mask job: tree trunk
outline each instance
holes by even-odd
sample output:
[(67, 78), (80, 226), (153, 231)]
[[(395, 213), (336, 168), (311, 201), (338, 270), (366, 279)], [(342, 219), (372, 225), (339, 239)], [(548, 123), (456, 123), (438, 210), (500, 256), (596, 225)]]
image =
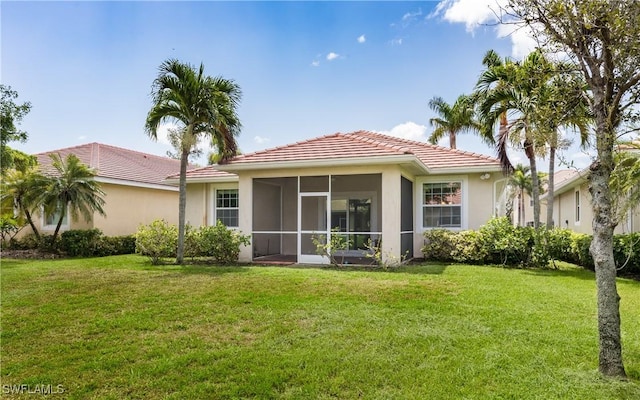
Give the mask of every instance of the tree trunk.
[(554, 204), (554, 187), (555, 159), (556, 147), (552, 145), (549, 151), (549, 174), (548, 181), (547, 204), (546, 227), (548, 229), (553, 228), (554, 224), (553, 218)]
[(31, 215), (29, 211), (21, 205), (20, 207), (24, 210), (27, 221), (29, 224), (38, 242), (40, 241), (40, 235), (34, 223)]
[(450, 147), (451, 149), (455, 149), (457, 148), (456, 137), (456, 133), (452, 131), (450, 132), (449, 133), (449, 137)]
[(61, 208), (61, 214), (56, 226), (54, 233), (51, 239), (51, 246), (53, 247), (60, 229), (61, 227), (62, 222), (65, 216), (67, 207), (67, 204), (63, 204), (65, 205)]
[(529, 160), (532, 185), (532, 189), (533, 213), (533, 220), (534, 228), (538, 229), (540, 220), (540, 213), (539, 190), (539, 181), (538, 177), (536, 160), (532, 142), (526, 141), (525, 144), (525, 151)]
[(620, 300), (616, 284), (616, 270), (613, 251), (613, 232), (616, 225), (609, 184), (611, 173), (614, 167), (613, 154), (613, 148), (615, 137), (615, 130), (608, 120), (607, 106), (605, 105), (603, 92), (595, 90), (594, 95), (594, 111), (596, 122), (596, 143), (598, 158), (590, 167), (589, 190), (592, 198), (593, 220), (592, 224), (593, 232), (593, 238), (590, 247), (590, 252), (594, 261), (597, 291), (599, 346), (599, 371), (606, 376), (626, 378), (622, 357), (621, 335), (619, 305)]
[(176, 264), (183, 265), (184, 255), (185, 227), (186, 213), (186, 172), (188, 163), (188, 159), (190, 151), (183, 148), (181, 152), (179, 186), (179, 210), (178, 233), (178, 240), (176, 256)]

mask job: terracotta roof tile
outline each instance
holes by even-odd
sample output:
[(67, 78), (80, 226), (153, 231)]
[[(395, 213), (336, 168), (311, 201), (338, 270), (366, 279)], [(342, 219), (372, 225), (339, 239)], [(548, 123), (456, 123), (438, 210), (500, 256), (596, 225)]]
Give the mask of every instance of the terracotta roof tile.
[[(455, 150), (426, 143), (403, 139), (369, 131), (359, 131), (350, 133), (335, 133), (289, 144), (234, 157), (225, 164), (225, 169), (232, 169), (233, 165), (262, 164), (290, 162), (327, 160), (336, 159), (360, 159), (370, 157), (379, 157), (409, 155), (413, 155), (429, 169), (434, 171), (460, 167), (476, 167), (499, 168), (499, 162), (495, 158), (480, 154), (459, 150)], [(198, 178), (217, 177), (222, 171), (217, 170), (215, 166), (211, 166), (188, 172), (188, 178)]]
[(354, 158), (384, 156), (393, 156), (407, 154), (413, 154), (430, 169), (467, 166), (497, 166), (498, 162), (495, 158), (475, 153), (459, 150), (455, 150), (425, 143), (404, 139), (367, 131), (358, 131), (351, 133), (338, 133), (244, 155), (238, 156), (230, 160), (227, 164), (234, 164), (314, 160), (338, 158)]
[[(210, 165), (205, 167), (197, 168), (187, 171), (187, 178), (227, 178), (231, 180), (237, 179), (237, 175), (226, 171), (221, 171)], [(179, 179), (179, 172), (166, 177), (166, 179), (171, 180)]]
[(82, 145), (36, 154), (40, 167), (45, 173), (52, 171), (50, 154), (58, 153), (63, 159), (69, 154), (75, 154), (83, 163), (96, 170), (98, 177), (136, 182), (148, 184), (154, 184), (169, 185), (163, 180), (169, 175), (179, 173), (180, 161), (165, 157), (153, 155), (99, 143), (91, 143)]

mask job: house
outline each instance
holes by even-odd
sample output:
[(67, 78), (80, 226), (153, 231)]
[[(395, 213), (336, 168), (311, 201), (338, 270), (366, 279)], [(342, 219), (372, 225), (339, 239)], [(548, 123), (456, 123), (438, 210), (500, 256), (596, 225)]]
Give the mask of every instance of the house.
[[(443, 228), (458, 230), (479, 228), (496, 213), (506, 185), (497, 160), (492, 157), (364, 131), (349, 133), (337, 133), (235, 157), (224, 164), (190, 170), (187, 174), (187, 221), (194, 226), (214, 224), (218, 220), (251, 236), (251, 246), (241, 249), (240, 260), (247, 262), (272, 257), (304, 263), (324, 263), (328, 261), (317, 254), (313, 236), (325, 239), (336, 231), (349, 239), (348, 255), (362, 256), (368, 242), (381, 246), (382, 256), (388, 260), (399, 260), (402, 256), (421, 257), (420, 249), (423, 244), (423, 232), (428, 229)], [(178, 175), (172, 175), (166, 182), (178, 183)]]
[[(553, 216), (554, 226), (570, 229), (578, 233), (593, 234), (592, 225), (593, 215), (591, 203), (591, 196), (588, 189), (588, 182), (589, 168), (580, 170), (574, 169), (567, 169), (556, 171), (554, 175), (554, 200)], [(640, 205), (627, 212), (623, 220), (619, 223), (614, 232), (620, 234), (634, 232), (640, 232)], [(525, 193), (525, 219), (529, 225), (533, 225), (533, 204), (531, 196)], [(640, 141), (635, 141), (630, 144), (619, 144), (617, 150), (629, 152), (640, 153)], [(541, 211), (541, 220), (546, 221), (546, 209), (549, 199), (543, 194), (540, 199)]]
[[(593, 214), (591, 203), (591, 196), (588, 189), (588, 169), (582, 170), (565, 170), (557, 172), (555, 176), (554, 204), (553, 217), (555, 226), (567, 228), (579, 233), (592, 234), (593, 232), (592, 228)], [(623, 220), (619, 223), (614, 232), (617, 234), (627, 233), (640, 231), (640, 205), (633, 209), (629, 210)], [(541, 206), (543, 218), (546, 214), (546, 208)], [(548, 200), (544, 199), (545, 205)]]
[[(154, 220), (162, 218), (173, 224), (178, 223), (178, 188), (165, 182), (165, 177), (179, 172), (180, 161), (163, 157), (98, 143), (90, 143), (82, 145), (35, 154), (42, 172), (52, 171), (50, 154), (58, 154), (64, 159), (70, 154), (76, 155), (81, 162), (94, 169), (97, 173), (95, 180), (101, 183), (101, 187), (105, 194), (104, 217), (96, 213), (90, 221), (86, 223), (82, 215), (78, 220), (74, 220), (67, 214), (60, 230), (98, 228), (106, 235), (110, 236), (132, 234), (136, 232), (140, 224), (148, 224)], [(35, 225), (44, 233), (52, 233), (55, 229), (59, 214), (45, 215), (36, 216)], [(30, 232), (28, 227), (23, 231)]]

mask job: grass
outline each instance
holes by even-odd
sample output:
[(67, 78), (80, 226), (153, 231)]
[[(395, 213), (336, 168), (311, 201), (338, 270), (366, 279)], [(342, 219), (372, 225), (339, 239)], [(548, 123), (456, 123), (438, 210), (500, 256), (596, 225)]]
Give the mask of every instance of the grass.
[(265, 267), (149, 266), (144, 258), (129, 255), (96, 259), (36, 261), (2, 260), (1, 378), (4, 398), (33, 398), (28, 394), (7, 394), (9, 385), (26, 385), (31, 389), (40, 385), (62, 385), (64, 393), (48, 397), (79, 399), (186, 399), (247, 398), (305, 399), (350, 398), (385, 399), (465, 398), (470, 399), (640, 399), (640, 282), (619, 279), (624, 353), (629, 382), (602, 379), (597, 371), (597, 339), (594, 277), (591, 272), (569, 268), (557, 271), (520, 270), (458, 265), (411, 266), (395, 272)]

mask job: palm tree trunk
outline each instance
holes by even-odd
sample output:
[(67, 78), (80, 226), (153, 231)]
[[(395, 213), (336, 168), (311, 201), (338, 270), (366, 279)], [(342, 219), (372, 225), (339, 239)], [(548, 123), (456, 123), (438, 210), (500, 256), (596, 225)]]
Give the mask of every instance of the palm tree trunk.
[(554, 225), (553, 217), (555, 196), (554, 191), (554, 183), (555, 163), (555, 159), (556, 147), (552, 145), (549, 152), (549, 174), (548, 181), (547, 204), (546, 228), (551, 229)]
[(533, 220), (534, 228), (539, 228), (540, 216), (539, 189), (539, 181), (537, 171), (537, 166), (536, 162), (535, 153), (533, 149), (533, 143), (528, 140), (525, 143), (525, 153), (526, 153), (530, 163), (530, 169), (532, 185), (533, 215)]
[(40, 241), (40, 236), (39, 232), (34, 223), (31, 215), (29, 211), (21, 205), (19, 206), (24, 210), (27, 221), (29, 224), (38, 242)]
[(64, 204), (61, 208), (61, 214), (56, 226), (54, 233), (51, 239), (51, 246), (53, 247), (60, 229), (61, 225), (66, 213), (67, 204)]
[(183, 148), (181, 154), (179, 185), (179, 210), (178, 233), (178, 242), (176, 256), (176, 264), (183, 265), (184, 253), (185, 230), (186, 212), (186, 173), (190, 149), (185, 149)]
[(456, 137), (456, 133), (452, 131), (449, 132), (449, 137), (450, 147), (451, 149), (455, 149), (457, 148)]

